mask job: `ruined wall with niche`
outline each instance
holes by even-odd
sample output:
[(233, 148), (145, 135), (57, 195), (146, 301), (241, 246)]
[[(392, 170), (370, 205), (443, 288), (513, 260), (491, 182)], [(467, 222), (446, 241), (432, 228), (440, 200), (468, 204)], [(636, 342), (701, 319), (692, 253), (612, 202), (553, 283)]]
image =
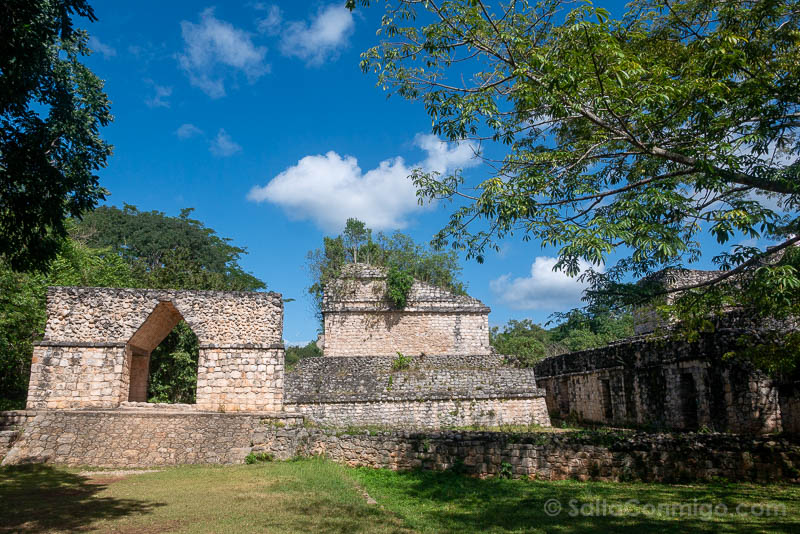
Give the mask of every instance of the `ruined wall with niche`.
[(733, 332), (719, 331), (702, 335), (694, 342), (671, 338), (638, 337), (600, 348), (547, 358), (535, 366), (537, 384), (547, 392), (547, 403), (551, 416), (561, 418), (574, 418), (581, 421), (619, 425), (639, 425), (681, 430), (693, 430), (704, 427), (719, 431), (749, 434), (762, 434), (784, 430), (785, 423), (796, 419), (787, 401), (783, 410), (778, 384), (747, 362), (725, 357), (726, 353), (736, 348), (737, 335)]
[(384, 298), (386, 290), (386, 273), (382, 269), (361, 264), (350, 264), (343, 268), (342, 278), (326, 288), (323, 303), (324, 331), (324, 356), (381, 356), (394, 355), (398, 352), (409, 355), (462, 354), (490, 354), (488, 315), (491, 310), (475, 298), (456, 294), (415, 280), (409, 294), (407, 305), (401, 310), (393, 308)]
[(278, 293), (150, 290), (66, 287), (48, 288), (47, 303), (48, 318), (44, 338), (34, 349), (27, 407), (31, 409), (116, 408), (123, 402), (145, 400), (149, 354), (182, 318), (197, 335), (199, 343), (197, 409), (236, 411), (276, 411), (281, 409), (283, 392), (282, 298)]

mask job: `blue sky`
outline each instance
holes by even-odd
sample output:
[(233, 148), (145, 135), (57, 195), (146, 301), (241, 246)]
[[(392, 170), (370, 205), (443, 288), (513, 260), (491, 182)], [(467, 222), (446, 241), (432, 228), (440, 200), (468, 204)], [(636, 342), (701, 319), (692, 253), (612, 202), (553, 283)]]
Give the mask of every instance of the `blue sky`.
[[(94, 0), (92, 4), (100, 21), (88, 26), (95, 52), (86, 62), (105, 82), (116, 121), (102, 133), (115, 147), (109, 166), (100, 171), (101, 183), (112, 193), (106, 203), (121, 206), (124, 201), (143, 210), (159, 210), (176, 216), (181, 208), (195, 207), (194, 216), (250, 252), (240, 263), (275, 290), (296, 301), (286, 304), (284, 336), (288, 342), (304, 342), (316, 338), (317, 325), (304, 289), (310, 284), (304, 267), (307, 252), (321, 245), (323, 235), (337, 235), (347, 217), (356, 216), (378, 231), (400, 230), (425, 243), (447, 220), (448, 206), (417, 207), (408, 174), (415, 164), (438, 171), (462, 167), (479, 178), (469, 147), (447, 146), (430, 134), (431, 123), (421, 104), (387, 97), (359, 67), (359, 53), (375, 44), (381, 12), (377, 7), (351, 14), (342, 8), (344, 1), (263, 3), (230, 1), (222, 3)], [(580, 284), (550, 270), (555, 250), (542, 250), (537, 243), (514, 239), (504, 242), (501, 253), (490, 253), (483, 264), (464, 261), (463, 277), (471, 294), (492, 307), (491, 324), (501, 325), (511, 318), (545, 321), (551, 313), (579, 305)]]

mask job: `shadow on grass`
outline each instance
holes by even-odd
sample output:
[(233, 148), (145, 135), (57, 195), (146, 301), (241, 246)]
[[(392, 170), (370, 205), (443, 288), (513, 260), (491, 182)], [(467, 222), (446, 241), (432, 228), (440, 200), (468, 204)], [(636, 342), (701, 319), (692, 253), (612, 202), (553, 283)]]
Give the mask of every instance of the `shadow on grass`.
[(0, 515), (0, 532), (38, 533), (52, 530), (65, 531), (88, 530), (95, 521), (107, 519), (111, 520), (134, 514), (146, 513), (163, 504), (130, 499), (118, 499), (96, 495), (108, 486), (104, 483), (58, 469), (47, 465), (32, 464), (0, 468), (0, 501), (2, 508)]
[(333, 500), (325, 501), (316, 500), (309, 503), (297, 501), (284, 506), (285, 510), (294, 516), (291, 525), (292, 529), (297, 532), (313, 532), (319, 534), (349, 534), (366, 533), (397, 534), (414, 532), (404, 526), (401, 521), (383, 511), (376, 506), (357, 506), (339, 503)]
[[(604, 532), (716, 532), (747, 532), (800, 533), (800, 489), (795, 487), (724, 484), (681, 486), (655, 484), (587, 483), (572, 481), (549, 482), (494, 479), (480, 480), (452, 473), (421, 471), (385, 474), (379, 471), (362, 470), (359, 477), (378, 500), (396, 511), (416, 529), (427, 532), (548, 532), (578, 534)], [(547, 501), (559, 502), (560, 512), (548, 515), (545, 509)], [(729, 513), (707, 513), (701, 506), (709, 504)], [(689, 507), (688, 512), (677, 508), (681, 503)], [(670, 507), (658, 514), (659, 505)], [(740, 504), (744, 513), (735, 513)], [(755, 513), (750, 513), (752, 504), (756, 506)], [(765, 513), (764, 505), (773, 506)]]

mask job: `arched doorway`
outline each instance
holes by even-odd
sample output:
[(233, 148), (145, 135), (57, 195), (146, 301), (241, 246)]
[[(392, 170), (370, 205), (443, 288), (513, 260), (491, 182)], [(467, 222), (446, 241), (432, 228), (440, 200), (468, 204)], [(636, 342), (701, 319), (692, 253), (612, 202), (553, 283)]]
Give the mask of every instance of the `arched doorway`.
[[(196, 337), (187, 324), (183, 320), (183, 316), (170, 301), (161, 301), (154, 309), (145, 321), (129, 340), (126, 346), (126, 360), (128, 371), (129, 382), (127, 397), (121, 401), (146, 402), (154, 396), (159, 397), (151, 382), (155, 374), (157, 381), (156, 388), (164, 385), (165, 375), (169, 375), (171, 369), (165, 368), (171, 355), (165, 352), (165, 347), (159, 347), (169, 337), (173, 345), (177, 338), (194, 337), (194, 354), (190, 355), (180, 354), (189, 362), (179, 362), (184, 366), (193, 365), (189, 378), (192, 383), (187, 386), (192, 390), (189, 395), (183, 394), (177, 401), (169, 395), (160, 395), (159, 402), (194, 402), (197, 379), (197, 368)], [(175, 373), (177, 380), (186, 380), (185, 374)], [(166, 351), (175, 347), (167, 347)], [(154, 368), (154, 354), (156, 359)]]

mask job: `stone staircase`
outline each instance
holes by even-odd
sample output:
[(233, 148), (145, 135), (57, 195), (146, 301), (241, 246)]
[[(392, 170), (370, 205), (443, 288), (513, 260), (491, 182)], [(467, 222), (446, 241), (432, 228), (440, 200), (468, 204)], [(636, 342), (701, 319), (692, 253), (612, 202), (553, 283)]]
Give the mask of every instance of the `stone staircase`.
[(0, 461), (9, 451), (21, 433), (25, 423), (36, 415), (36, 411), (21, 410), (16, 411), (6, 411), (0, 412)]

